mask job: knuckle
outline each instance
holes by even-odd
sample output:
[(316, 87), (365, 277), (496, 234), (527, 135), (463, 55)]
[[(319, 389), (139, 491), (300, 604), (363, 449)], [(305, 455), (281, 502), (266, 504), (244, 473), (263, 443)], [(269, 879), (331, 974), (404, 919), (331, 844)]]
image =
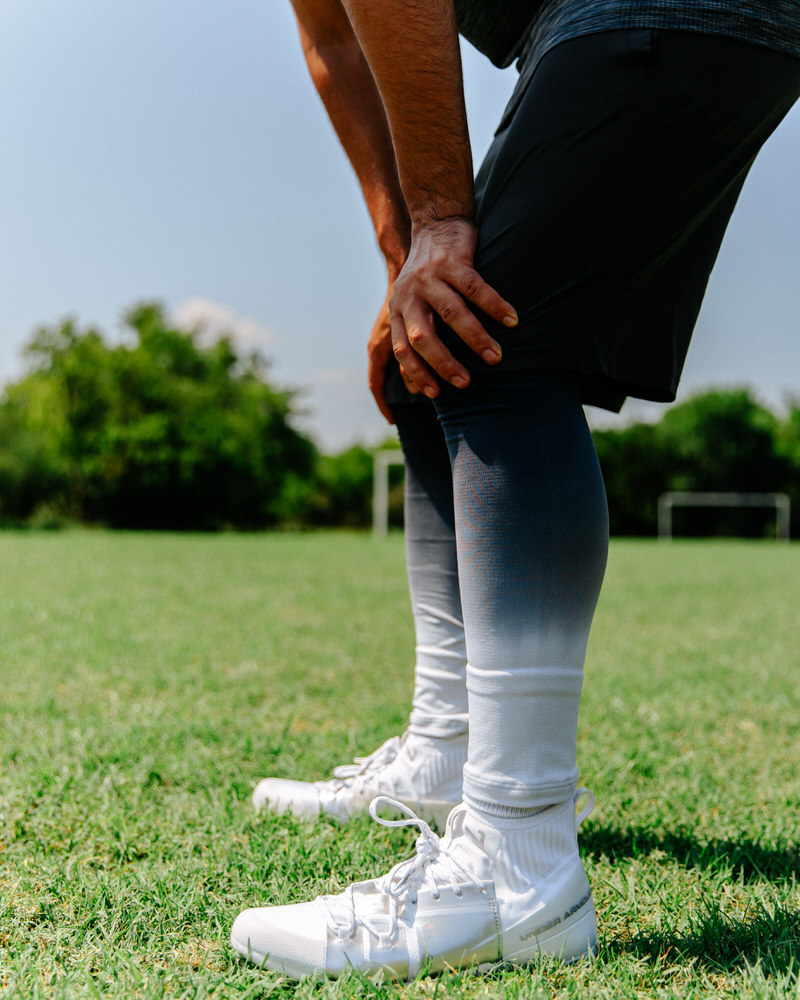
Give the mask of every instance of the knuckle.
[(465, 294), (471, 298), (477, 295), (480, 291), (482, 287), (482, 283), (476, 272), (470, 270), (463, 272), (462, 277), (461, 286)]
[(407, 359), (413, 354), (408, 344), (404, 342), (400, 342), (393, 345), (393, 354), (398, 361), (405, 359), (407, 364)]
[(455, 303), (451, 302), (446, 302), (441, 304), (440, 308), (437, 311), (442, 320), (448, 325), (452, 325), (460, 313), (460, 311)]
[(424, 344), (425, 339), (425, 335), (423, 331), (417, 328), (408, 331), (407, 333), (408, 341), (412, 348), (416, 349), (418, 345)]

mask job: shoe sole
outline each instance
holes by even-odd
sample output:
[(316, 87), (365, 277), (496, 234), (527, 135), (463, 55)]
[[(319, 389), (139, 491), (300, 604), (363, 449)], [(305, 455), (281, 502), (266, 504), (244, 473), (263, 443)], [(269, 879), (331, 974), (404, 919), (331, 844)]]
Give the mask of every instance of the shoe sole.
[[(508, 956), (497, 962), (483, 963), (473, 967), (465, 966), (463, 971), (471, 971), (476, 974), (490, 973), (504, 967), (525, 966), (535, 961), (542, 955), (549, 955), (567, 964), (595, 958), (597, 954), (596, 925), (596, 916), (593, 903), (590, 903), (590, 910), (565, 927), (547, 937), (540, 936), (537, 940), (535, 949), (531, 949)], [(232, 934), (230, 940), (232, 947), (243, 957), (262, 969), (275, 971), (296, 980), (312, 975), (337, 979), (341, 971), (311, 968), (287, 961), (270, 963), (268, 953), (253, 952), (249, 941), (241, 942)], [(384, 966), (384, 972), (390, 979), (397, 980), (403, 978), (389, 966)]]

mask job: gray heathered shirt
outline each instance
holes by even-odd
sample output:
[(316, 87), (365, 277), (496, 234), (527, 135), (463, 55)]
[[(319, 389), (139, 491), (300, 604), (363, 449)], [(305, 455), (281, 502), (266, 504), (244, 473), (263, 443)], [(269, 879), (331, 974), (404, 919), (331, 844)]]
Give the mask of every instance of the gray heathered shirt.
[(520, 58), (519, 68), (529, 73), (543, 55), (552, 47), (573, 37), (609, 30), (632, 28), (655, 28), (696, 31), (750, 41), (800, 58), (800, 0), (474, 0), (473, 0), (454, 0), (460, 33), (499, 66), (506, 66)]

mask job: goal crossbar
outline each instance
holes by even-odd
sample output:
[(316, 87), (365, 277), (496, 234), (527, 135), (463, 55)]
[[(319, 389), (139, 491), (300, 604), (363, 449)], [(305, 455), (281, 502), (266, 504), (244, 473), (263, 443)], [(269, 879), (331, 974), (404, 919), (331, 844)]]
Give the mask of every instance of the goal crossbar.
[(776, 541), (790, 541), (790, 516), (791, 506), (789, 496), (784, 493), (711, 492), (677, 491), (660, 494), (658, 501), (658, 535), (660, 539), (668, 540), (672, 539), (672, 511), (675, 506), (685, 507), (774, 508), (776, 513)]

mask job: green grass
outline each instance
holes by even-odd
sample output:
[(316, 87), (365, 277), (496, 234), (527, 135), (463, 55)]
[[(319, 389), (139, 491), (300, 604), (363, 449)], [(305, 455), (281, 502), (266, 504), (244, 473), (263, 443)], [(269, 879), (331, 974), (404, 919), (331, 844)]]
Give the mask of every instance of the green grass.
[(342, 831), (326, 821), (304, 823), (253, 815), (247, 802), (252, 781), (267, 774), (317, 777), (402, 729), (408, 708), (412, 637), (399, 536), (382, 543), (358, 534), (171, 536), (72, 532), (0, 535), (0, 997), (239, 998), (272, 997), (588, 997), (798, 997), (800, 965), (800, 856), (800, 549), (767, 544), (615, 542), (588, 658), (580, 744), (582, 775), (599, 802), (580, 839), (602, 923), (599, 960), (565, 969), (550, 961), (489, 976), (455, 974), (394, 987), (351, 974), (337, 983), (293, 983), (238, 962), (226, 941), (238, 910), (260, 902), (298, 900), (385, 869), (413, 848), (413, 835), (358, 820)]

